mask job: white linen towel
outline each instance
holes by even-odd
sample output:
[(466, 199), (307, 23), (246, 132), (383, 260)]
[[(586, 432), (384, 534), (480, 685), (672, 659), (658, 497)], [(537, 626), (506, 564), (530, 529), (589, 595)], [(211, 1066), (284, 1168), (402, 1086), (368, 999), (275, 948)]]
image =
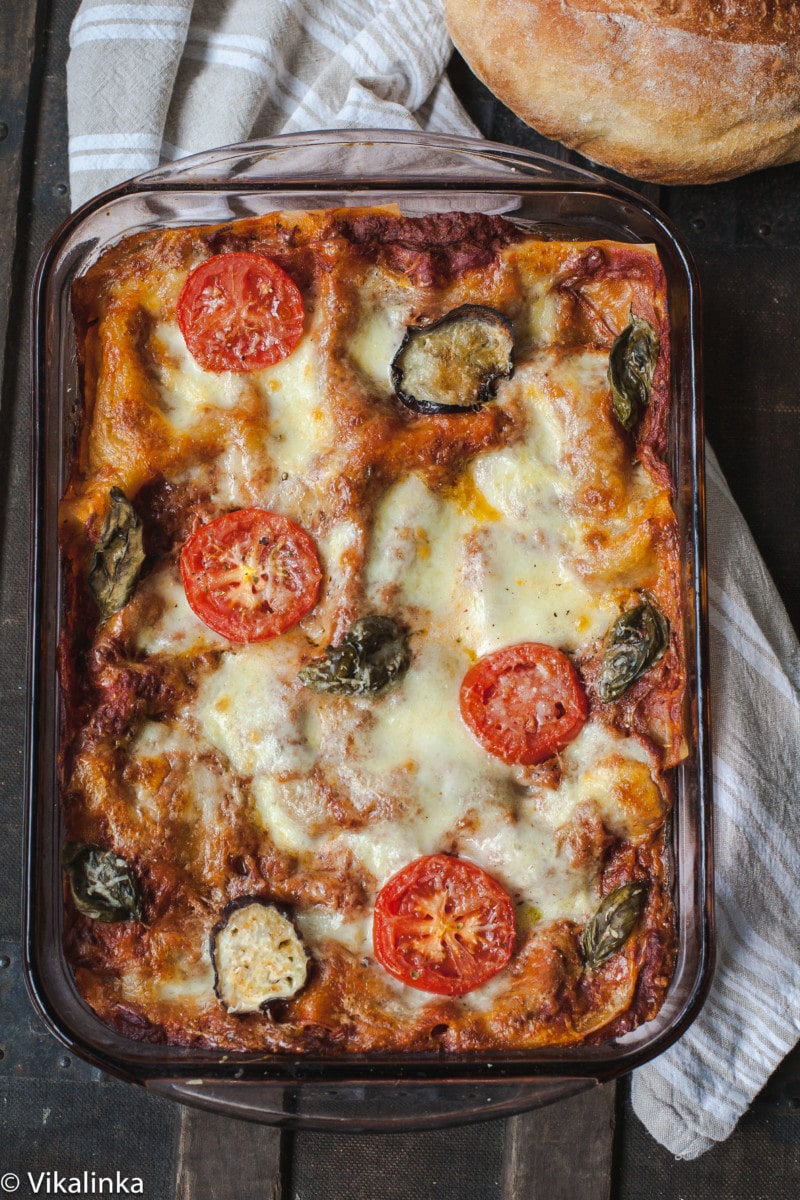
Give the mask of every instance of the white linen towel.
[[(406, 128), (458, 134), (477, 134), (443, 74), (451, 49), (438, 0), (185, 0), (118, 2), (84, 0), (73, 23), (68, 67), (69, 147), (73, 206), (119, 181), (189, 153), (270, 134), (328, 128)], [(712, 454), (708, 455), (709, 570), (719, 963), (709, 999), (699, 1018), (675, 1046), (633, 1074), (633, 1106), (652, 1134), (678, 1157), (692, 1158), (727, 1136), (778, 1063), (800, 1037), (800, 930), (795, 913), (800, 871), (800, 822), (792, 811), (797, 795), (797, 751), (800, 744), (800, 648), (784, 609)]]
[(419, 129), (455, 134), (478, 133), (454, 95), (444, 71), (452, 49), (438, 0), (209, 0), (173, 0), (168, 4), (147, 0), (124, 3), (84, 0), (73, 22), (67, 71), (70, 175), (73, 208), (112, 185), (167, 161), (214, 147), (258, 137), (316, 129), (361, 128)]
[(656, 1138), (680, 1158), (693, 1158), (725, 1138), (800, 1035), (800, 924), (797, 919), (797, 896), (800, 883), (800, 823), (798, 819), (798, 751), (800, 747), (800, 646), (781, 601), (712, 452), (706, 446), (708, 566), (716, 887), (717, 959), (712, 989), (700, 1016), (676, 1044), (633, 1075), (632, 1098), (635, 1111)]

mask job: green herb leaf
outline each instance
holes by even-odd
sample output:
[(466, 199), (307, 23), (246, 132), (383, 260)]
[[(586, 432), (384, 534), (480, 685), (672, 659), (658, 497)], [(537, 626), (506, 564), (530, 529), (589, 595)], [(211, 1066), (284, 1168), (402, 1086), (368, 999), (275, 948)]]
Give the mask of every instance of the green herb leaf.
[(88, 583), (102, 616), (106, 619), (124, 607), (134, 591), (144, 559), (143, 534), (141, 523), (132, 506), (120, 489), (115, 487), (110, 490), (111, 507), (90, 563)]
[(649, 597), (645, 596), (641, 604), (621, 615), (615, 622), (606, 636), (606, 645), (599, 678), (599, 692), (601, 700), (606, 703), (620, 698), (632, 683), (660, 659), (669, 643), (670, 626), (667, 618)]
[(582, 937), (582, 949), (586, 966), (591, 969), (598, 967), (621, 949), (632, 933), (639, 919), (647, 892), (647, 886), (644, 882), (634, 881), (621, 886), (605, 897), (595, 915), (586, 927)]
[(636, 317), (631, 310), (631, 322), (615, 340), (610, 353), (608, 373), (614, 410), (622, 426), (629, 431), (635, 426), (642, 408), (648, 406), (654, 372), (659, 352), (659, 339), (654, 329), (644, 319)]
[(95, 920), (108, 923), (143, 919), (142, 901), (136, 876), (125, 860), (112, 851), (93, 845), (67, 842), (62, 853), (62, 864), (68, 876), (73, 900), (78, 911)]
[(405, 674), (411, 660), (405, 632), (390, 617), (374, 615), (356, 619), (337, 646), (328, 646), (322, 657), (311, 662), (300, 670), (298, 677), (304, 685), (317, 692), (361, 695), (380, 692), (397, 682)]

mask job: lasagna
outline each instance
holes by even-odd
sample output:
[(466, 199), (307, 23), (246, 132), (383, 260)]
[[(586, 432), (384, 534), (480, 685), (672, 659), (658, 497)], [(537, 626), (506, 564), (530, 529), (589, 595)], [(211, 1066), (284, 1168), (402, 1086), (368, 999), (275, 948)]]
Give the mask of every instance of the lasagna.
[(451, 212), (410, 219), (390, 207), (276, 213), (219, 226), (143, 231), (107, 251), (73, 286), (82, 397), (60, 516), (63, 576), (60, 653), (63, 721), (60, 759), (67, 953), (81, 996), (105, 1022), (134, 1039), (235, 1051), (305, 1054), (522, 1050), (608, 1040), (655, 1016), (667, 989), (677, 952), (665, 830), (670, 808), (669, 770), (686, 754), (679, 537), (666, 461), (670, 391), (666, 279), (653, 246), (546, 240), (501, 217)]

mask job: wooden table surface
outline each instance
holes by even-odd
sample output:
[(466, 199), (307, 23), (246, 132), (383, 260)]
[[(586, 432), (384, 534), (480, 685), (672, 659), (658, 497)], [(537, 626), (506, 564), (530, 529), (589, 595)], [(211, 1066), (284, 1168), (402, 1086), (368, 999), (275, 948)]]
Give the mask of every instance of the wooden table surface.
[[(0, 823), (4, 869), (0, 873), (0, 1188), (8, 1171), (20, 1176), (19, 1196), (35, 1194), (26, 1172), (77, 1175), (85, 1171), (142, 1178), (144, 1196), (159, 1200), (178, 1195), (186, 1200), (302, 1200), (561, 1200), (796, 1199), (800, 1194), (800, 1051), (787, 1058), (728, 1141), (692, 1163), (677, 1162), (651, 1138), (630, 1110), (628, 1083), (611, 1084), (530, 1114), (466, 1127), (409, 1134), (345, 1135), (309, 1132), (285, 1133), (181, 1107), (106, 1076), (67, 1053), (40, 1023), (26, 998), (20, 964), (20, 883), (28, 525), (30, 383), (28, 305), (33, 269), (46, 240), (68, 212), (65, 70), (68, 30), (79, 0), (12, 0), (0, 8), (0, 364), (2, 375), (0, 455), (0, 520), (3, 524), (0, 593)], [(800, 165), (765, 172), (721, 186), (647, 190), (686, 235), (697, 259), (704, 295), (707, 428), (713, 445), (794, 622), (800, 626), (800, 494), (797, 465), (800, 435)], [(486, 91), (457, 57), (449, 70), (463, 101), (485, 136), (579, 161), (524, 127)]]

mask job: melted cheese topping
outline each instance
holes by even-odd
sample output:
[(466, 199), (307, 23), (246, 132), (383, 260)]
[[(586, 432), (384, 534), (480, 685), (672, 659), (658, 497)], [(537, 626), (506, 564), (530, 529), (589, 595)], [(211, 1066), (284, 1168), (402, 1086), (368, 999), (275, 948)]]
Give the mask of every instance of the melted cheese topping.
[(308, 471), (315, 457), (333, 446), (334, 433), (329, 410), (324, 402), (312, 336), (307, 332), (289, 357), (256, 374), (255, 385), (267, 403), (267, 450), (277, 473), (300, 474)]
[(418, 475), (411, 474), (389, 488), (376, 508), (369, 555), (364, 572), (367, 599), (379, 610), (396, 597), (401, 604), (421, 606), (444, 629), (451, 624), (453, 613), (453, 590), (459, 578), (464, 558), (466, 539), (473, 525), (455, 504), (429, 489)]
[[(390, 488), (377, 508), (364, 573), (368, 607), (381, 608), (388, 598), (412, 628), (413, 665), (399, 685), (379, 698), (336, 699), (335, 722), (324, 716), (332, 701), (309, 692), (296, 682), (304, 641), (294, 636), (228, 649), (202, 683), (185, 713), (197, 743), (220, 753), (234, 775), (247, 780), (259, 822), (279, 850), (299, 856), (346, 849), (379, 888), (410, 860), (445, 848), (466, 855), (499, 880), (519, 904), (534, 909), (542, 922), (564, 918), (584, 923), (597, 903), (597, 863), (570, 864), (564, 833), (593, 800), (615, 833), (637, 828), (639, 808), (656, 808), (655, 764), (638, 738), (617, 736), (592, 721), (564, 752), (560, 787), (518, 786), (516, 770), (489, 756), (470, 735), (459, 716), (458, 697), (461, 680), (476, 657), (519, 640), (541, 640), (573, 650), (605, 630), (616, 612), (613, 603), (600, 603), (569, 566), (569, 541), (578, 537), (540, 482), (558, 456), (558, 440), (551, 435), (519, 447), (481, 455), (471, 473), (483, 488), (465, 512), (463, 497), (432, 492), (418, 475), (409, 475)], [(350, 797), (374, 796), (388, 781), (403, 810), (382, 820), (370, 812), (354, 828), (340, 829), (319, 814), (318, 777), (341, 775), (344, 757)], [(165, 598), (165, 617), (140, 635), (143, 650), (162, 651), (193, 645), (204, 628), (181, 598), (174, 579), (166, 571), (151, 584)], [(317, 930), (352, 947), (352, 925), (317, 911), (305, 926), (312, 945)], [(345, 522), (328, 534), (328, 559), (333, 571), (358, 532)], [(631, 763), (644, 764), (642, 776), (627, 790), (619, 783)], [(512, 473), (515, 487), (501, 486)], [(213, 824), (213, 809), (202, 816)], [(489, 504), (506, 518), (496, 519)]]
[(402, 341), (408, 323), (406, 310), (384, 304), (365, 304), (359, 323), (350, 340), (348, 349), (350, 358), (369, 380), (379, 394), (389, 396), (392, 391), (390, 375), (390, 365)]
[(250, 387), (250, 379), (241, 373), (225, 372), (218, 373), (206, 371), (197, 364), (189, 352), (177, 323), (160, 322), (153, 331), (153, 344), (156, 354), (158, 387), (164, 411), (171, 425), (178, 431), (189, 431), (215, 410), (230, 411), (240, 404)]
[(214, 673), (207, 676), (190, 711), (204, 741), (223, 753), (236, 773), (244, 777), (266, 774), (278, 778), (309, 770), (314, 760), (314, 746), (309, 742), (303, 693), (295, 681), (299, 662), (290, 660), (282, 643), (274, 641), (236, 649), (225, 655)]
[(135, 641), (136, 649), (144, 655), (198, 653), (210, 648), (229, 646), (228, 641), (218, 635), (196, 617), (188, 604), (178, 568), (173, 564), (165, 564), (150, 574), (139, 586), (137, 601), (144, 609), (147, 619), (137, 623)]
[[(473, 659), (467, 633), (459, 639), (436, 640), (431, 629), (469, 628), (472, 610), (459, 610), (466, 592), (442, 611), (442, 562), (433, 554), (418, 561), (404, 580), (403, 596), (411, 578), (429, 632), (414, 650), (412, 667), (397, 686), (379, 698), (335, 699), (335, 722), (324, 715), (332, 698), (312, 694), (296, 683), (296, 648), (275, 642), (232, 650), (204, 683), (189, 711), (203, 741), (222, 753), (235, 773), (248, 778), (261, 824), (279, 850), (299, 856), (346, 849), (378, 887), (414, 858), (446, 848), (466, 855), (499, 880), (519, 903), (536, 909), (542, 922), (562, 918), (584, 923), (598, 902), (597, 863), (571, 864), (564, 833), (593, 803), (612, 829), (629, 832), (660, 793), (654, 778), (657, 763), (638, 738), (621, 736), (591, 721), (562, 755), (563, 776), (559, 788), (519, 784), (516, 771), (488, 755), (471, 736), (459, 716), (459, 685)], [(344, 773), (351, 798), (375, 796), (388, 782), (400, 809), (383, 819), (368, 809), (345, 830), (320, 814), (319, 775), (338, 780)], [(536, 608), (519, 588), (504, 602), (521, 632), (540, 638), (539, 627), (524, 622), (520, 608), (536, 619)], [(352, 944), (350, 925), (322, 920), (326, 936)], [(443, 504), (444, 528), (451, 534), (461, 524)], [(381, 529), (376, 530), (379, 563), (385, 562)], [(419, 483), (407, 486), (406, 493), (422, 500)], [(642, 772), (630, 779), (629, 764), (640, 764)], [(586, 599), (581, 611), (596, 619)]]
[[(445, 483), (412, 466), (388, 476), (365, 513), (341, 500), (360, 426), (337, 427), (335, 398), (326, 389), (323, 307), (317, 309), (300, 343), (287, 359), (251, 375), (206, 372), (193, 362), (172, 314), (161, 311), (150, 335), (157, 400), (169, 428), (202, 448), (181, 461), (172, 476), (190, 491), (195, 486), (221, 510), (256, 505), (275, 508), (312, 528), (326, 577), (317, 612), (269, 643), (234, 646), (208, 629), (189, 608), (175, 563), (158, 564), (142, 582), (130, 607), (134, 649), (139, 658), (188, 663), (193, 685), (169, 719), (146, 720), (129, 745), (124, 773), (126, 813), (145, 840), (193, 845), (196, 861), (230, 875), (229, 846), (240, 847), (244, 874), (260, 854), (276, 851), (299, 870), (357, 879), (364, 894), (359, 904), (321, 893), (293, 908), (292, 919), (312, 958), (333, 943), (368, 963), (373, 959), (371, 905), (378, 888), (415, 858), (438, 851), (459, 854), (479, 865), (509, 890), (522, 932), (566, 921), (582, 927), (598, 907), (602, 869), (598, 837), (609, 835), (637, 844), (661, 826), (668, 807), (656, 755), (639, 736), (614, 732), (593, 715), (547, 777), (505, 764), (478, 745), (460, 718), (458, 689), (477, 658), (518, 641), (545, 642), (575, 656), (603, 637), (633, 589), (652, 586), (659, 570), (653, 529), (671, 516), (668, 499), (638, 462), (608, 414), (607, 350), (557, 345), (564, 314), (552, 278), (559, 250), (549, 245), (520, 266), (515, 375), (498, 387), (496, 404), (513, 415), (515, 435), (470, 453)], [(255, 903), (241, 909), (216, 938), (217, 993), (231, 1012), (252, 1012), (272, 997), (293, 995), (305, 977), (305, 950), (278, 911)], [(297, 671), (358, 614), (391, 613), (410, 633), (411, 667), (397, 685), (379, 696), (318, 695), (299, 684)], [(376, 404), (392, 404), (389, 366), (409, 322), (414, 288), (376, 268), (366, 279), (344, 357)], [(215, 1005), (207, 917), (198, 920), (151, 972), (126, 970), (122, 995), (135, 1000), (151, 995), (185, 1013)], [(390, 978), (374, 964), (398, 1013), (419, 1011), (435, 1000)], [(465, 1009), (488, 1013), (510, 986), (507, 971), (458, 1002)], [(226, 898), (216, 884), (206, 903), (219, 914)]]

